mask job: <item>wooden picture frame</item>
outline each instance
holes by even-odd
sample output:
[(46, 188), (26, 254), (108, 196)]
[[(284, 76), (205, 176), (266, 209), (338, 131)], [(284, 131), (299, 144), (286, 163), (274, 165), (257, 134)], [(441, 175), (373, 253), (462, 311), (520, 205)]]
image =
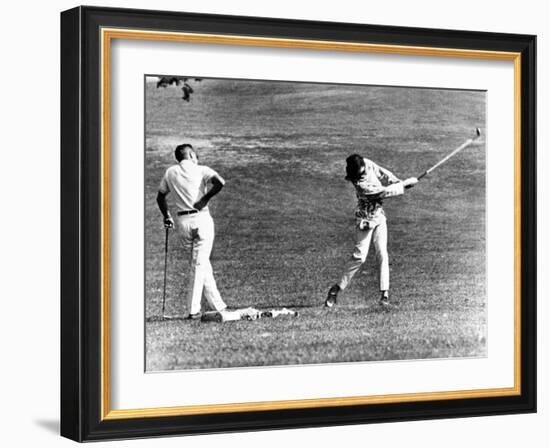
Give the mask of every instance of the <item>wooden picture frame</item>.
[[(479, 32), (288, 20), (90, 7), (78, 7), (61, 13), (61, 238), (61, 435), (79, 441), (302, 427), (536, 412), (536, 125), (536, 36)], [(268, 47), (464, 58), (514, 61), (515, 137), (515, 331), (514, 344), (515, 362), (514, 387), (463, 391), (284, 401), (195, 406), (117, 410), (110, 407), (110, 237), (110, 83), (110, 44), (115, 39), (159, 40), (263, 48)]]

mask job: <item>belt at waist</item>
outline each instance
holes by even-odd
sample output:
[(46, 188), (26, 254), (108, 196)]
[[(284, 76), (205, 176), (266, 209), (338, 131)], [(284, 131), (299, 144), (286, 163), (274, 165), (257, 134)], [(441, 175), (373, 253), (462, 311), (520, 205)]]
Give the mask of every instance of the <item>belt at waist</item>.
[(187, 210), (185, 211), (178, 211), (177, 214), (179, 216), (188, 215), (198, 213), (198, 210)]

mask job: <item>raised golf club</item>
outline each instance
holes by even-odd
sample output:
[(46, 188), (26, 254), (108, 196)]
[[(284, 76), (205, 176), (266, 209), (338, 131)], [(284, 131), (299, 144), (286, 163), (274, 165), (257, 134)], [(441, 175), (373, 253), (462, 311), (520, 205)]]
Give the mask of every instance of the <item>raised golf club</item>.
[(473, 137), (467, 140), (462, 144), (434, 165), (428, 169), (418, 176), (418, 180), (419, 180), (431, 173), (434, 170), (443, 164), (459, 152), (469, 146), (478, 139), (481, 135), (480, 128), (476, 128), (476, 135)]

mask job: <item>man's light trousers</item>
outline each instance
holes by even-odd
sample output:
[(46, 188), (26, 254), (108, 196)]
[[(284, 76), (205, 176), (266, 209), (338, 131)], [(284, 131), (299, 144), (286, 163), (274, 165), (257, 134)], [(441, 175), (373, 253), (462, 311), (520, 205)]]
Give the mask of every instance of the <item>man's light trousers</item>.
[(206, 300), (212, 309), (220, 311), (226, 308), (226, 305), (222, 299), (216, 285), (210, 260), (210, 256), (214, 240), (214, 223), (212, 218), (208, 211), (201, 211), (194, 214), (179, 216), (177, 217), (178, 225), (178, 231), (183, 243), (189, 265), (187, 296), (188, 309), (190, 314), (195, 314), (201, 311), (201, 299), (203, 295)]

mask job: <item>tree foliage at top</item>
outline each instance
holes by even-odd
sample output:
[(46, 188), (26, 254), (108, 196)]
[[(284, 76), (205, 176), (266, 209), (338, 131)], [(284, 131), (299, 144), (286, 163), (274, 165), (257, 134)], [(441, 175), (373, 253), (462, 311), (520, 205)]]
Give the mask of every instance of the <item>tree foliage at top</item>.
[[(177, 87), (181, 86), (181, 89), (183, 93), (182, 99), (187, 102), (189, 102), (194, 91), (194, 90), (189, 83), (189, 78), (181, 76), (164, 76), (159, 78), (156, 85), (157, 88), (165, 88), (173, 85)], [(192, 78), (196, 82), (201, 82), (203, 78)]]

